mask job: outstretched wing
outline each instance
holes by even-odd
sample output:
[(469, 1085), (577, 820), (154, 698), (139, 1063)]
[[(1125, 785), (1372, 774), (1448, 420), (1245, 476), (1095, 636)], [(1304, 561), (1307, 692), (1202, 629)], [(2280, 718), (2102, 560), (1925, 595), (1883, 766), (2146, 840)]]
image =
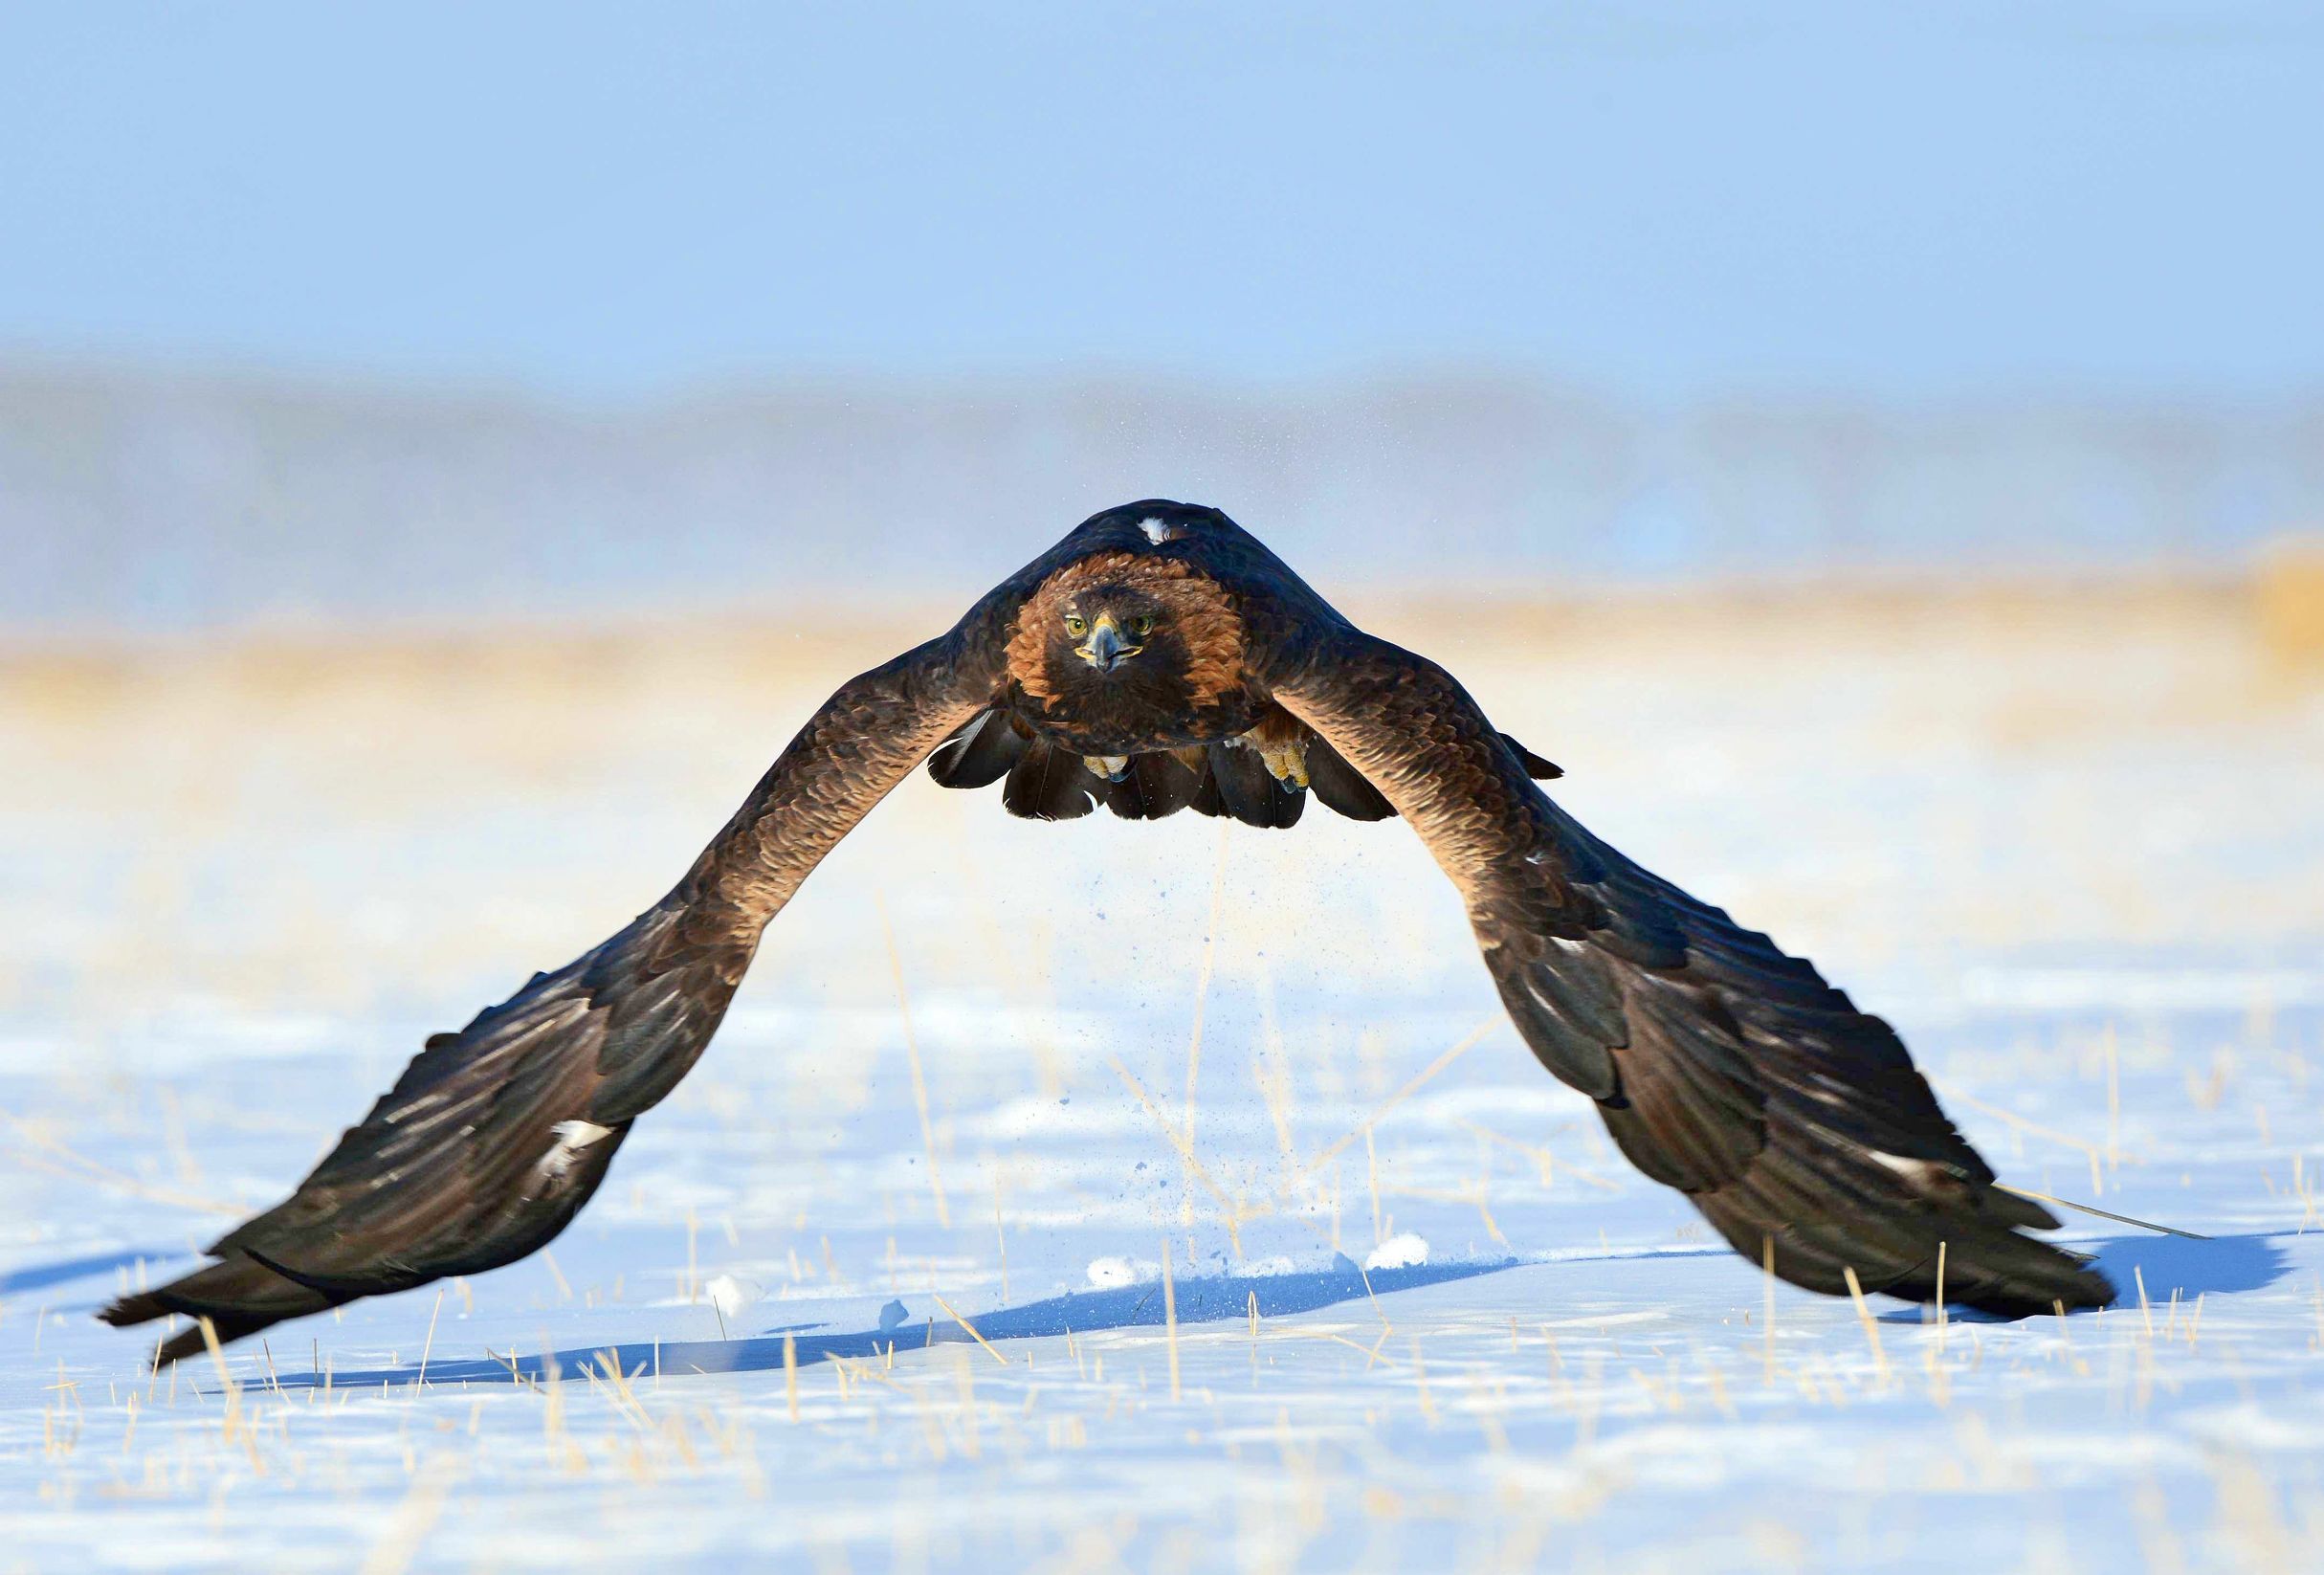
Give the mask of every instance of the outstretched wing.
[(2111, 1302), (2114, 1288), (2077, 1256), (2020, 1232), (2058, 1223), (2038, 1206), (1995, 1187), (1994, 1173), (1955, 1130), (1892, 1029), (1828, 986), (1809, 964), (1641, 868), (1585, 831), (1528, 780), (1523, 763), (1452, 677), (1429, 661), (1342, 626), (1303, 642), (1272, 678), (1277, 699), (1329, 741), (1410, 822), (1465, 897), (1477, 939), (1514, 1023), (1549, 1070), (1594, 1099), (1614, 1141), (1641, 1171), (1685, 1193), (1737, 1251), (1799, 1285), (1838, 1295), (1851, 1268), (1865, 1289), (1923, 1300), (1944, 1300), (2014, 1315)]
[[(532, 1253), (560, 1232), (597, 1187), (634, 1120), (667, 1096), (703, 1053), (750, 961), (762, 931), (824, 855), (956, 726), (991, 698), (991, 676), (958, 631), (844, 684), (785, 750), (741, 808), (672, 892), (609, 941), (481, 1013), (459, 1032), (439, 1034), (286, 1202), (240, 1226), (209, 1250), (219, 1260), (162, 1288), (117, 1300), (102, 1316), (120, 1325), (178, 1314), (210, 1319), (223, 1340), (350, 1300), (500, 1266)], [(164, 1344), (166, 1362), (203, 1347), (198, 1327)]]

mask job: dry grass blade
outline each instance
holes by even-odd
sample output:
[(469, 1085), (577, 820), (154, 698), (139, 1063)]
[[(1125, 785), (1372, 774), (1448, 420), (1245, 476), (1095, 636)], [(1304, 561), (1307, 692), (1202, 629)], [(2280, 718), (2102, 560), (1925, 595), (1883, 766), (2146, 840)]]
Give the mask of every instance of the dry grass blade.
[(1141, 1084), (1118, 1057), (1109, 1057), (1109, 1063), (1160, 1128), (1191, 1175), (1213, 1198), (1231, 1220), (1239, 1220), (1242, 1211), (1202, 1164), (1181, 1131), (1169, 1121)]
[(204, 1343), (216, 1368), (221, 1382), (225, 1415), (224, 1431), (227, 1438), (233, 1438), (239, 1427), (240, 1406), (239, 1387), (232, 1374), (214, 1322), (205, 1315), (198, 1321)]
[(1776, 1354), (1775, 1340), (1776, 1307), (1775, 1245), (1771, 1234), (1762, 1237), (1763, 1300), (1763, 1380), (1772, 1388), (1776, 1368)]
[(1485, 1020), (1375, 1108), (1359, 1126), (1346, 1133), (1301, 1167), (1296, 1180), (1305, 1180), (1376, 1127), (1384, 1117), (1422, 1087), (1441, 1074), (1507, 1019), (1498, 1013)]
[(1171, 1241), (1166, 1237), (1162, 1241), (1162, 1265), (1165, 1318), (1168, 1365), (1172, 1402), (1177, 1403), (1183, 1399), (1182, 1368), (1175, 1298), (1174, 1279), (1171, 1262)]
[(411, 1566), (427, 1536), (440, 1518), (457, 1470), (457, 1460), (451, 1455), (435, 1457), (423, 1469), (360, 1567), (360, 1575), (400, 1575)]
[(1184, 1126), (1187, 1144), (1191, 1147), (1195, 1135), (1197, 1096), (1206, 1001), (1214, 972), (1217, 943), (1221, 926), (1228, 848), (1228, 830), (1232, 820), (1222, 817), (1219, 824), (1218, 852), (1214, 872), (1207, 926), (1196, 986), (1187, 1058), (1187, 1078), (1184, 1110)]
[(426, 1376), (432, 1349), (432, 1343), (444, 1298), (444, 1292), (439, 1288), (431, 1316), (415, 1386), (424, 1389), (426, 1386)]
[(1009, 1359), (987, 1342), (974, 1324), (961, 1315), (941, 1296), (934, 1296), (935, 1299), (940, 1307), (984, 1349), (1004, 1366), (1009, 1365)]
[(1885, 1388), (1890, 1384), (1890, 1371), (1880, 1337), (1877, 1321), (1870, 1312), (1854, 1268), (1844, 1266), (1844, 1276), (1872, 1353), (1881, 1386)]
[(242, 1206), (150, 1186), (137, 1178), (87, 1159), (42, 1133), (28, 1121), (0, 1110), (0, 1122), (6, 1122), (23, 1142), (39, 1151), (38, 1155), (18, 1154), (19, 1161), (36, 1169), (98, 1185), (167, 1206), (235, 1217), (249, 1211)]

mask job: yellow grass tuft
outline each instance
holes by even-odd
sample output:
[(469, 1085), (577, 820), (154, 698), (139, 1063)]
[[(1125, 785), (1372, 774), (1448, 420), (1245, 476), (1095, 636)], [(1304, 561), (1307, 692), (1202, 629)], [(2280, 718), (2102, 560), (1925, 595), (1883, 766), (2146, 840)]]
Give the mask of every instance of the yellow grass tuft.
[(1875, 1364), (1880, 1385), (1884, 1389), (1890, 1385), (1890, 1371), (1880, 1337), (1877, 1321), (1870, 1311), (1853, 1267), (1844, 1267), (1844, 1275), (1860, 1321), (1865, 1331)]
[[(987, 1342), (978, 1329), (969, 1320), (960, 1314), (941, 1296), (935, 1296), (934, 1299), (943, 1311), (1001, 1365), (1009, 1365), (1009, 1359)], [(1165, 1260), (1165, 1284), (1167, 1284), (1167, 1264)]]

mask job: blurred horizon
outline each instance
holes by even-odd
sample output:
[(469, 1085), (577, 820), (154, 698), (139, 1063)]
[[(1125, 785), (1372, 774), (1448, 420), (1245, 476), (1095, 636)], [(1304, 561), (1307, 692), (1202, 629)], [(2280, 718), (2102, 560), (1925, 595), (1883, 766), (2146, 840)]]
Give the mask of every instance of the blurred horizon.
[(2310, 192), (2324, 133), (2324, 13), (2275, 0), (1967, 3), (1923, 13), (1790, 0), (1738, 13), (1707, 5), (1472, 6), (1078, 7), (1043, 2), (983, 14), (932, 5), (15, 7), (0, 16), (0, 627), (18, 636), (430, 621), (574, 619), (790, 604), (856, 588), (972, 596), (1097, 508), (1153, 494), (1222, 505), (1328, 590), (1374, 583), (1548, 589), (2071, 574), (2218, 574), (2324, 527), (2324, 213)]
[(1148, 377), (768, 379), (608, 410), (509, 390), (236, 370), (41, 365), (0, 360), (0, 540), (17, 570), (0, 584), (0, 619), (21, 638), (293, 626), (550, 620), (925, 596), (966, 602), (1096, 510), (1140, 496), (1174, 496), (1224, 506), (1330, 594), (1370, 584), (1540, 597), (1705, 584), (1800, 586), (2086, 575), (2188, 576), (2248, 570), (2271, 545), (2324, 526), (2324, 400), (2287, 405), (1969, 400), (1915, 408), (1845, 401), (1742, 399), (1657, 410), (1486, 367), (1235, 387)]

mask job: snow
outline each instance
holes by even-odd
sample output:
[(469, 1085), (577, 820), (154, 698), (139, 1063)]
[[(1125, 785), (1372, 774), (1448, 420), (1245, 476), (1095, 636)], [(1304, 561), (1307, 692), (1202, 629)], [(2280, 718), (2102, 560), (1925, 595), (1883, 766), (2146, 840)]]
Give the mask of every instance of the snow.
[(707, 1280), (702, 1287), (702, 1296), (725, 1320), (734, 1320), (764, 1299), (764, 1288), (755, 1281), (742, 1279), (731, 1275), (721, 1274)]
[(1402, 1232), (1378, 1244), (1366, 1255), (1363, 1266), (1369, 1270), (1388, 1270), (1408, 1268), (1426, 1264), (1429, 1254), (1428, 1245), (1425, 1239), (1411, 1232)]
[[(435, 1031), (591, 943), (661, 889), (737, 797), (771, 737), (786, 736), (839, 658), (812, 652), (775, 700), (748, 663), (671, 658), (631, 689), (595, 668), (543, 698), (440, 708), (362, 688), (160, 691), (151, 710), (62, 723), (0, 704), (0, 751), (35, 764), (0, 793), (0, 1569), (1370, 1568), (2302, 1570), (2324, 1564), (2324, 1138), (2317, 1077), (2324, 1069), (2324, 707), (2289, 702), (2233, 636), (2093, 618), (2047, 638), (1975, 626), (1782, 636), (1747, 626), (1520, 651), (1383, 629), (1447, 659), (1510, 731), (1569, 766), (1558, 795), (1605, 836), (1790, 942), (1901, 1029), (1962, 1127), (2013, 1183), (2205, 1234), (2189, 1241), (2076, 1214), (2068, 1229), (2125, 1292), (2108, 1313), (2006, 1323), (1772, 1288), (1670, 1192), (1641, 1180), (1503, 1024), (1453, 895), (1399, 825), (1228, 832), (1185, 815), (1158, 826), (1007, 823), (994, 798), (909, 784), (819, 873), (771, 934), (725, 1030), (693, 1078), (635, 1128), (600, 1195), (550, 1255), (277, 1328), (259, 1342), (149, 1377), (150, 1331), (111, 1331), (91, 1316), (119, 1288), (177, 1272), (243, 1208), (274, 1202)], [(924, 1139), (878, 905), (892, 916), (931, 1114)], [(1716, 784), (1662, 774), (1662, 742), (1730, 763)]]

